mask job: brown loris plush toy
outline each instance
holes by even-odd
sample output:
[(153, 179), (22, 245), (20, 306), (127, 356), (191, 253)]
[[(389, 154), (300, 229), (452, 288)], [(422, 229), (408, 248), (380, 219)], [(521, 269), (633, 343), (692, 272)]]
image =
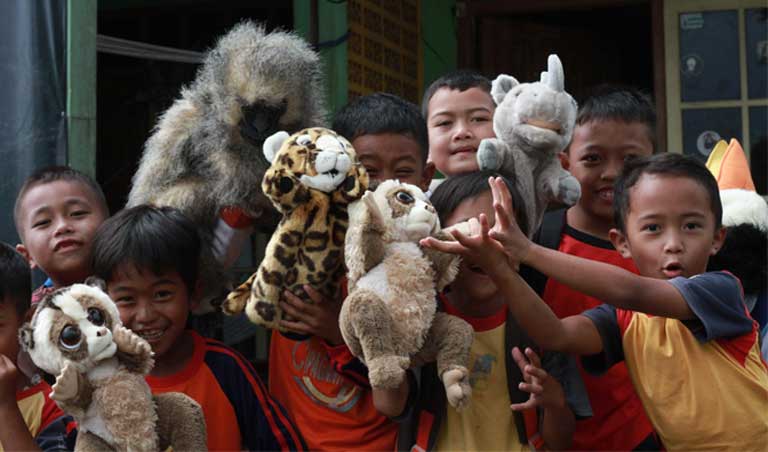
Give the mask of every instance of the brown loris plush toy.
[(77, 422), (79, 430), (74, 450), (83, 452), (113, 450), (120, 451), (158, 451), (171, 447), (175, 450), (207, 450), (205, 422), (201, 408), (192, 398), (180, 393), (169, 393), (153, 396), (144, 378), (154, 364), (151, 347), (145, 340), (122, 326), (116, 306), (101, 288), (84, 284), (77, 284), (51, 293), (39, 303), (31, 320), (20, 329), (20, 342), (38, 367), (57, 377), (50, 397)]
[(348, 269), (349, 293), (343, 304), (339, 322), (344, 339), (353, 354), (362, 360), (369, 368), (369, 380), (373, 387), (394, 388), (402, 382), (407, 368), (413, 364), (437, 361), (437, 370), (444, 384), (448, 402), (459, 410), (467, 405), (471, 394), (467, 367), (473, 336), (472, 327), (460, 318), (437, 311), (436, 294), (454, 279), (458, 270), (458, 257), (421, 247), (418, 241), (431, 235), (444, 240), (453, 238), (441, 230), (438, 216), (426, 196), (418, 187), (391, 180), (380, 184), (374, 192), (367, 192), (362, 199), (350, 207), (350, 228), (346, 239), (345, 258)]
[(199, 225), (204, 244), (200, 275), (206, 301), (220, 302), (228, 290), (222, 271), (234, 263), (254, 227), (272, 229), (280, 218), (261, 190), (261, 180), (270, 163), (262, 156), (262, 146), (266, 138), (279, 131), (295, 132), (306, 127), (325, 125), (327, 113), (324, 100), (321, 62), (319, 56), (306, 41), (294, 33), (282, 31), (267, 32), (264, 25), (244, 21), (225, 34), (208, 53), (192, 84), (182, 89), (180, 96), (161, 117), (152, 135), (148, 140), (128, 198), (128, 207), (146, 203), (177, 208)]

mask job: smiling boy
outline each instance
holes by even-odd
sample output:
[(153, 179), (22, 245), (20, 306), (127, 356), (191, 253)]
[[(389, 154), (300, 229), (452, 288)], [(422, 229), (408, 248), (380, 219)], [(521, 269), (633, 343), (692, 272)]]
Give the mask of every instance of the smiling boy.
[(27, 178), (17, 196), (14, 209), (14, 219), (22, 244), (17, 245), (16, 250), (26, 258), (31, 268), (40, 268), (50, 279), (50, 286), (37, 289), (32, 296), (33, 304), (48, 291), (85, 280), (91, 273), (90, 260), (91, 242), (97, 228), (108, 216), (108, 210), (103, 193), (98, 185), (91, 178), (80, 172), (69, 167), (55, 166), (40, 169)]
[[(632, 380), (649, 417), (667, 450), (763, 450), (768, 429), (768, 411), (764, 408), (768, 392), (768, 371), (759, 354), (756, 324), (747, 313), (739, 280), (727, 272), (705, 273), (709, 256), (716, 254), (726, 236), (721, 224), (722, 211), (717, 183), (701, 162), (676, 154), (663, 154), (627, 162), (614, 188), (615, 227), (609, 235), (622, 256), (633, 258), (640, 276), (614, 266), (572, 256), (531, 243), (506, 213), (513, 207), (503, 182), (492, 180), (497, 224), (490, 233), (485, 216), (480, 220), (484, 227), (480, 234), (469, 237), (458, 234), (458, 243), (426, 241), (425, 245), (468, 255), (484, 254), (483, 266), (510, 301), (509, 308), (526, 332), (544, 348), (580, 354), (586, 370), (602, 373), (616, 363), (626, 361)], [(525, 263), (575, 289), (609, 303), (574, 316), (558, 319), (510, 266), (510, 261)]]
[(449, 177), (479, 170), (476, 155), (481, 139), (495, 137), (492, 120), (495, 109), (495, 104), (490, 94), (491, 82), (485, 77), (477, 73), (465, 71), (457, 71), (443, 76), (433, 82), (425, 92), (422, 103), (422, 114), (426, 120), (429, 137), (429, 159), (441, 173)]
[(193, 398), (202, 407), (207, 427), (208, 449), (213, 450), (302, 450), (306, 448), (302, 438), (280, 404), (271, 398), (252, 365), (236, 352), (217, 341), (205, 338), (186, 328), (188, 314), (195, 305), (195, 293), (198, 288), (198, 269), (200, 242), (197, 227), (177, 209), (140, 205), (120, 212), (100, 226), (93, 243), (93, 274), (106, 281), (108, 294), (116, 302), (123, 324), (150, 343), (155, 357), (155, 365), (146, 379), (153, 393), (181, 392)]

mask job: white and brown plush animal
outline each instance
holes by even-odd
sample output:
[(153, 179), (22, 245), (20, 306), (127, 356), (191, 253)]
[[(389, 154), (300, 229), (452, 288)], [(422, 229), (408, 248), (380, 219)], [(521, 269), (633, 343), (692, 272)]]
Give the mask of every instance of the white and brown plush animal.
[(192, 84), (182, 89), (181, 96), (161, 117), (152, 135), (148, 140), (128, 198), (128, 207), (146, 203), (178, 208), (200, 226), (205, 245), (201, 267), (201, 278), (206, 294), (213, 297), (226, 295), (221, 271), (235, 261), (253, 226), (265, 223), (272, 227), (279, 218), (259, 186), (269, 163), (262, 155), (263, 140), (280, 130), (295, 132), (306, 127), (325, 125), (327, 115), (322, 78), (322, 64), (317, 53), (297, 34), (281, 31), (266, 32), (265, 26), (244, 21), (226, 34), (207, 55)]
[(350, 228), (346, 241), (346, 261), (348, 269), (349, 293), (343, 304), (339, 322), (344, 339), (353, 354), (365, 362), (369, 370), (369, 379), (373, 387), (394, 388), (401, 383), (412, 360), (417, 363), (437, 361), (437, 369), (444, 384), (449, 403), (456, 408), (463, 408), (468, 404), (471, 393), (466, 367), (473, 338), (472, 327), (460, 318), (437, 311), (437, 293), (453, 280), (458, 270), (458, 257), (421, 247), (418, 241), (429, 236), (445, 239), (451, 237), (441, 231), (437, 213), (419, 187), (390, 180), (379, 185), (374, 192), (368, 192), (350, 208)]
[(357, 159), (354, 149), (346, 139), (331, 130), (322, 128), (309, 128), (290, 136), (282, 131), (265, 141), (264, 152), (271, 165), (264, 178), (262, 186), (265, 193), (284, 216), (269, 242), (262, 261), (257, 271), (243, 284), (230, 293), (222, 307), (226, 314), (236, 314), (244, 310), (251, 321), (272, 328), (282, 329), (279, 323), (284, 315), (278, 304), (286, 290), (297, 294), (306, 302), (312, 302), (302, 288), (307, 283), (328, 298), (337, 296), (344, 271), (343, 251), (348, 219), (347, 208), (350, 203), (360, 198), (368, 187), (368, 175)]
[(493, 81), (491, 93), (497, 105), (493, 118), (496, 137), (482, 140), (476, 154), (480, 170), (496, 170), (513, 181), (523, 198), (530, 201), (524, 206), (527, 213), (529, 235), (533, 235), (540, 225), (548, 204), (554, 201), (570, 206), (577, 202), (581, 194), (580, 185), (576, 179), (561, 166), (558, 155), (570, 142), (575, 124), (577, 105), (573, 98), (564, 90), (564, 74), (561, 62), (555, 54), (548, 57), (548, 70), (542, 73), (540, 82), (520, 84), (515, 78), (502, 73)]
[(50, 397), (78, 422), (78, 434), (75, 451), (117, 450), (156, 451), (171, 446), (175, 450), (206, 450), (205, 422), (200, 406), (188, 396), (178, 393), (169, 393), (153, 397), (144, 378), (154, 364), (150, 345), (142, 338), (122, 326), (116, 306), (101, 288), (83, 284), (76, 284), (52, 293), (39, 303), (32, 319), (20, 329), (20, 341), (38, 367), (57, 377)]

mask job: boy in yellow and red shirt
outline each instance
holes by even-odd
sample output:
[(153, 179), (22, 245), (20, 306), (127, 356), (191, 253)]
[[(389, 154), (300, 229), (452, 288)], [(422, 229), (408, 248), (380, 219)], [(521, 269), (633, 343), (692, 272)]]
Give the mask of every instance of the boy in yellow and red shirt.
[[(666, 450), (763, 450), (768, 429), (768, 368), (760, 356), (756, 322), (747, 313), (739, 280), (728, 272), (705, 272), (709, 258), (721, 248), (726, 232), (721, 226), (722, 208), (716, 181), (700, 161), (677, 154), (663, 154), (628, 161), (614, 187), (615, 228), (611, 232), (611, 241), (623, 257), (632, 257), (641, 276), (613, 266), (562, 253), (531, 243), (507, 214), (512, 208), (509, 194), (500, 179), (491, 180), (497, 224), (489, 231), (487, 217), (480, 216), (480, 233), (470, 236), (456, 234), (458, 244), (427, 239), (421, 243), (445, 251), (484, 258), (481, 264), (507, 297), (511, 312), (530, 336), (545, 348), (586, 355), (581, 359), (587, 371), (602, 372), (619, 362), (625, 361), (635, 388)], [(576, 315), (559, 320), (514, 270), (520, 261), (577, 290), (609, 303)]]

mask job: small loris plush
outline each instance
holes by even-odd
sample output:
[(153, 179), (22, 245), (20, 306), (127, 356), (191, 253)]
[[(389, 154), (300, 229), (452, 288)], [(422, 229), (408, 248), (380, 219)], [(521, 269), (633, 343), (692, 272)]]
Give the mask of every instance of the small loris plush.
[(345, 244), (345, 258), (348, 269), (349, 294), (343, 303), (339, 321), (342, 334), (351, 352), (368, 365), (370, 382), (373, 387), (395, 388), (400, 384), (413, 360), (419, 363), (437, 361), (437, 369), (444, 384), (448, 403), (459, 409), (467, 406), (471, 394), (466, 367), (473, 338), (472, 327), (460, 318), (437, 311), (437, 293), (453, 280), (458, 270), (458, 257), (421, 247), (418, 241), (429, 236), (452, 240), (447, 233), (441, 231), (437, 214), (424, 193), (416, 186), (391, 180), (380, 184), (374, 192), (368, 192), (350, 207), (350, 225)]
[(20, 329), (20, 342), (37, 366), (56, 377), (51, 398), (77, 421), (79, 428), (75, 451), (115, 450), (156, 451), (170, 446), (177, 450), (206, 450), (205, 422), (200, 406), (188, 396), (178, 393), (169, 393), (153, 397), (144, 378), (154, 364), (151, 347), (145, 340), (122, 326), (116, 306), (101, 288), (84, 284), (76, 284), (52, 293), (39, 303), (31, 320)]

